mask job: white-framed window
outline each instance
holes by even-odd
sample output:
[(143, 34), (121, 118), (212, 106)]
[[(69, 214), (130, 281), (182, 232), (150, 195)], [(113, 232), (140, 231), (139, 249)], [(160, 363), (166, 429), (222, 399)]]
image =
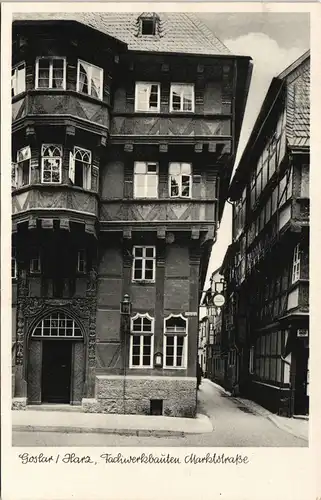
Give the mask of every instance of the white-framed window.
[(91, 151), (75, 146), (73, 152), (74, 153), (70, 152), (69, 168), (69, 177), (72, 183), (76, 186), (78, 186), (88, 190), (91, 189), (91, 168), (92, 158)]
[(158, 163), (154, 162), (135, 162), (134, 167), (134, 198), (158, 198)]
[(137, 314), (131, 318), (131, 327), (130, 346), (129, 365), (130, 368), (151, 368), (153, 364), (154, 336), (154, 319), (147, 313), (143, 314)]
[(11, 259), (11, 278), (16, 280), (18, 272), (17, 265), (16, 251), (16, 247), (14, 246), (12, 246)]
[(134, 246), (133, 251), (133, 262), (132, 281), (146, 281), (155, 282), (156, 257), (156, 248), (153, 246)]
[(135, 112), (160, 112), (160, 83), (142, 82), (136, 82), (135, 91)]
[(65, 314), (61, 312), (53, 312), (52, 314), (40, 320), (34, 328), (32, 332), (32, 337), (51, 337), (55, 338), (59, 337), (66, 338), (73, 338), (75, 337), (79, 338), (83, 337), (82, 331), (78, 325), (75, 320), (69, 317)]
[(30, 146), (27, 146), (17, 151), (17, 161), (12, 164), (12, 187), (17, 188), (30, 184), (31, 159), (31, 153)]
[(51, 57), (39, 57), (36, 59), (35, 86), (36, 89), (59, 89), (66, 90), (66, 57), (57, 57), (53, 56)]
[(187, 333), (188, 321), (181, 314), (177, 315), (172, 314), (164, 319), (164, 368), (175, 368), (184, 369), (187, 365)]
[(295, 283), (300, 277), (300, 244), (297, 244), (294, 249), (293, 257), (292, 276), (292, 283)]
[(41, 153), (41, 183), (61, 183), (62, 175), (62, 157), (63, 153), (61, 145), (51, 144), (42, 144)]
[(180, 197), (191, 198), (191, 178), (192, 168), (190, 163), (183, 163), (173, 162), (169, 164), (169, 197)]
[(33, 248), (31, 249), (30, 260), (30, 267), (29, 267), (31, 275), (32, 274), (37, 274), (41, 272), (41, 259), (40, 252), (39, 248)]
[(77, 69), (77, 91), (102, 100), (103, 98), (103, 69), (92, 64), (79, 59)]
[(82, 274), (86, 273), (86, 250), (84, 249), (80, 249), (77, 253), (77, 272)]
[(11, 85), (11, 96), (13, 97), (25, 91), (26, 89), (26, 83), (25, 79), (26, 73), (26, 67), (25, 62), (20, 62), (20, 63), (16, 65), (12, 68)]
[(194, 95), (194, 84), (188, 84), (177, 83), (171, 84), (170, 93), (170, 112), (194, 112), (194, 104), (195, 100)]

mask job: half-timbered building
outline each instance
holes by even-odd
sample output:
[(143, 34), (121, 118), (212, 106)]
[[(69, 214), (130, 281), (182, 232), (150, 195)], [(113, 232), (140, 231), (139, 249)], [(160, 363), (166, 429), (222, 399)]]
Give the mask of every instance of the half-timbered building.
[(233, 240), (226, 253), (222, 268), (227, 284), (227, 298), (223, 318), (223, 350), (234, 367), (228, 376), (229, 386), (276, 412), (287, 415), (308, 413), (309, 394), (308, 389), (309, 331), (309, 115), (310, 55), (308, 51), (272, 81), (250, 137), (229, 189), (229, 197), (233, 204)]
[[(148, 13), (26, 14), (16, 18), (13, 24), (12, 53), (12, 247), (14, 406), (49, 403), (80, 405), (84, 411), (194, 416), (196, 409), (196, 374), (199, 294), (203, 287), (212, 246), (221, 217), (241, 128), (251, 72), (250, 58), (235, 56), (194, 16), (187, 14), (160, 14)], [(120, 313), (121, 302), (126, 308), (126, 316)]]

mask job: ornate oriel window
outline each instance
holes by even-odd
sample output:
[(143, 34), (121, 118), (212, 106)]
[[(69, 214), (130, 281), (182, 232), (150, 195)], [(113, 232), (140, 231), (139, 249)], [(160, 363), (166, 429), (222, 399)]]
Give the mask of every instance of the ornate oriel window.
[(164, 368), (186, 368), (187, 364), (187, 320), (181, 314), (177, 315), (172, 314), (164, 320)]
[(151, 368), (153, 361), (154, 337), (154, 319), (147, 313), (143, 314), (136, 314), (131, 320), (130, 354), (130, 368)]
[(36, 60), (36, 68), (35, 89), (59, 89), (66, 90), (66, 58), (62, 57), (56, 57), (38, 57)]
[(102, 100), (103, 96), (103, 69), (92, 64), (82, 60), (78, 60), (77, 73), (77, 91), (88, 95), (96, 98)]
[(43, 144), (41, 150), (41, 183), (61, 183), (62, 177), (62, 157), (63, 153), (61, 145), (51, 144)]
[(134, 198), (158, 198), (158, 164), (155, 162), (135, 162), (134, 167)]
[(75, 146), (73, 153), (70, 151), (69, 171), (69, 177), (72, 183), (76, 186), (78, 186), (88, 190), (91, 189), (91, 170), (92, 158), (91, 151), (86, 149)]
[(12, 188), (18, 188), (30, 184), (31, 159), (31, 151), (30, 146), (27, 146), (17, 151), (17, 161), (12, 164)]
[(25, 62), (21, 62), (12, 68), (11, 85), (11, 96), (13, 97), (25, 91), (26, 87), (25, 77), (26, 75), (26, 67)]
[(75, 320), (69, 317), (65, 314), (61, 312), (54, 312), (46, 317), (40, 320), (38, 324), (34, 328), (32, 332), (32, 337), (51, 338), (82, 338), (83, 336), (80, 328), (75, 321)]

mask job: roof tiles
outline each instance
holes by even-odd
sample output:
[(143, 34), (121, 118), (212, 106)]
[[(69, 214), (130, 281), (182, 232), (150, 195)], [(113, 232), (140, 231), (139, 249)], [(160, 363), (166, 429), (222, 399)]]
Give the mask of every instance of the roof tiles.
[(127, 44), (129, 50), (187, 53), (213, 55), (230, 54), (229, 49), (198, 19), (196, 15), (188, 13), (158, 13), (159, 19), (159, 27), (157, 35), (149, 35), (145, 36), (139, 35), (139, 17), (143, 14), (138, 12), (124, 13), (107, 12), (101, 13), (86, 13), (82, 12), (72, 13), (28, 13), (14, 14), (14, 20), (33, 20), (37, 21), (54, 20), (73, 20), (89, 26), (103, 33), (107, 34), (120, 40)]

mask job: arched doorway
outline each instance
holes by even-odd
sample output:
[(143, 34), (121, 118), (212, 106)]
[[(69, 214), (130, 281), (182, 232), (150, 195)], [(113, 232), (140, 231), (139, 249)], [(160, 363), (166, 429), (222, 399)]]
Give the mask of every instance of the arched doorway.
[(84, 377), (85, 371), (84, 338), (81, 328), (75, 320), (64, 312), (55, 311), (41, 318), (32, 329), (29, 341), (28, 378), (28, 403), (75, 404), (80, 404), (83, 394)]

